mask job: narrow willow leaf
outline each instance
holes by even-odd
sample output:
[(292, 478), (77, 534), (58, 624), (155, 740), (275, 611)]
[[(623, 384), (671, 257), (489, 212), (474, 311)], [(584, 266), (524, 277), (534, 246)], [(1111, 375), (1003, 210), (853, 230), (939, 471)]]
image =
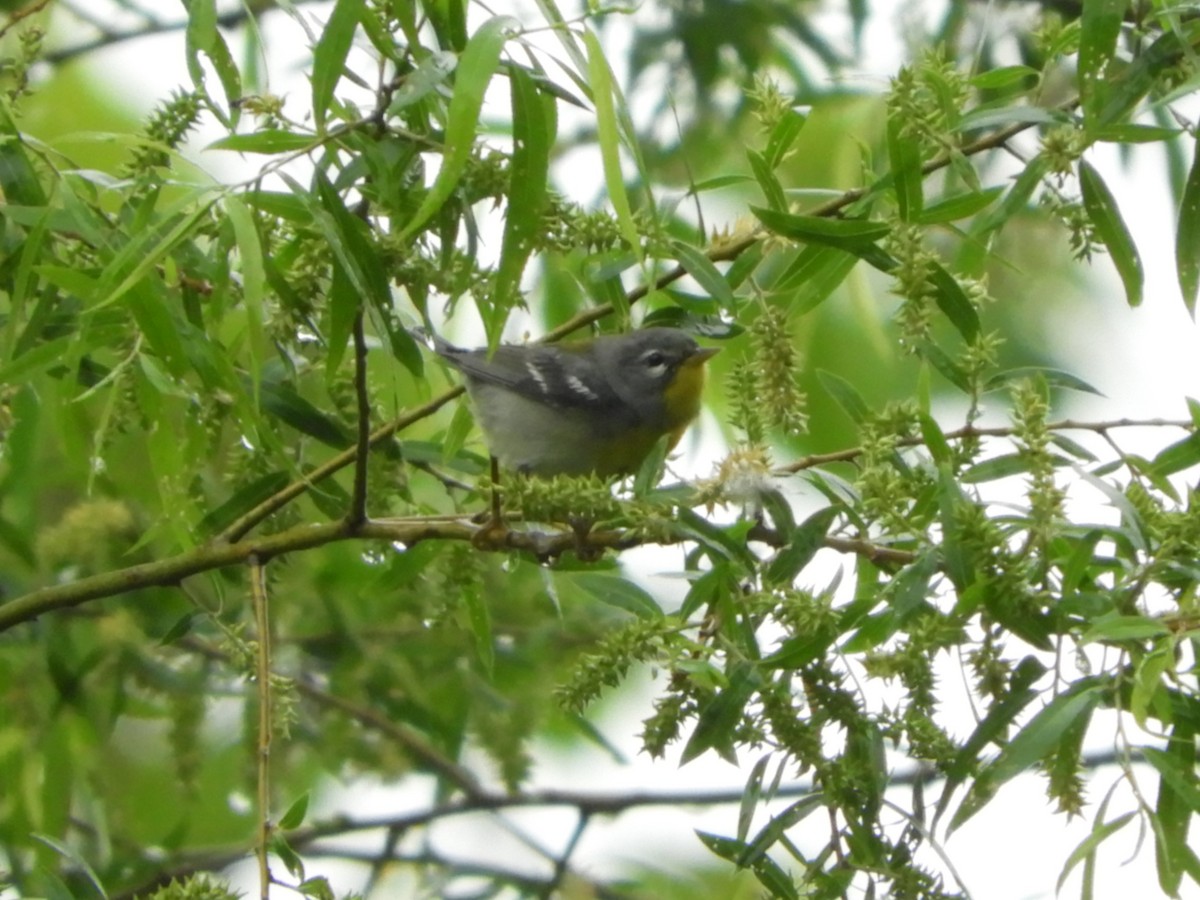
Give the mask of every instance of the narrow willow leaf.
[(225, 41), (217, 27), (217, 12), (214, 0), (194, 0), (188, 4), (188, 24), (185, 37), (188, 70), (197, 91), (206, 95), (204, 71), (197, 56), (202, 53), (209, 59), (220, 80), (230, 115), (226, 115), (215, 103), (208, 107), (223, 123), (231, 127), (235, 126), (239, 116), (239, 104), (243, 95), (241, 74)]
[(107, 266), (98, 285), (98, 290), (103, 290), (116, 279), (128, 264), (134, 260), (139, 260), (124, 278), (88, 309), (88, 313), (94, 313), (118, 301), (162, 262), (165, 258), (192, 230), (200, 220), (204, 219), (216, 200), (214, 196), (200, 201), (200, 195), (208, 193), (208, 189), (202, 189), (189, 197), (181, 198), (176, 207), (194, 206), (189, 212), (176, 219), (174, 225), (165, 235), (155, 240), (159, 233), (158, 229), (150, 229), (144, 236), (136, 237), (127, 244)]
[(1086, 120), (1093, 120), (1103, 103), (1105, 96), (1106, 69), (1114, 54), (1124, 14), (1128, 6), (1128, 0), (1090, 0), (1082, 5), (1078, 73), (1078, 91), (1082, 99)]
[[(495, 291), (492, 299), (494, 318), (503, 319), (515, 303), (521, 277), (534, 246), (535, 239), (541, 233), (550, 155), (556, 132), (555, 102), (542, 96), (530, 75), (521, 67), (509, 67), (509, 73), (513, 119), (513, 147), (510, 171), (510, 187), (500, 259), (495, 280)], [(502, 322), (492, 321), (488, 331), (501, 330)]]
[(1158, 475), (1165, 476), (1177, 473), (1200, 463), (1200, 434), (1194, 433), (1168, 446), (1159, 452), (1152, 462), (1152, 468)]
[(207, 536), (219, 533), (244, 514), (287, 486), (292, 479), (286, 471), (275, 471), (259, 477), (240, 488), (226, 501), (206, 514), (195, 528), (200, 535)]
[(800, 251), (772, 286), (772, 292), (795, 292), (789, 299), (789, 307), (794, 315), (799, 315), (812, 309), (824, 302), (845, 279), (859, 260), (855, 255), (833, 247), (810, 244)]
[(343, 449), (351, 445), (353, 438), (342, 424), (320, 410), (289, 386), (267, 379), (260, 386), (262, 407), (269, 413), (294, 428), (335, 449)]
[(890, 229), (886, 222), (857, 219), (841, 219), (793, 214), (752, 206), (752, 211), (767, 228), (780, 235), (795, 240), (828, 245), (854, 252), (874, 243), (889, 233)]
[[(799, 900), (799, 895), (793, 881), (780, 866), (768, 857), (760, 855), (755, 862), (751, 864), (751, 870), (762, 885), (770, 891), (770, 896), (790, 900)], [(749, 847), (744, 842), (696, 830), (696, 834), (700, 841), (714, 854), (735, 864), (748, 853)]]
[(737, 836), (738, 841), (744, 842), (749, 833), (749, 829), (754, 813), (763, 794), (762, 785), (763, 778), (770, 759), (770, 754), (760, 757), (753, 767), (748, 777), (739, 808)]
[(293, 830), (303, 824), (308, 809), (310, 794), (306, 792), (290, 805), (278, 822), (278, 828), (285, 830)]
[(1003, 186), (996, 186), (977, 192), (970, 192), (947, 198), (924, 208), (916, 218), (918, 224), (927, 225), (944, 224), (973, 216), (990, 206), (1004, 191)]
[(658, 604), (649, 593), (625, 577), (598, 572), (587, 571), (563, 573), (570, 581), (599, 601), (606, 604), (629, 612), (642, 619), (654, 620), (663, 618), (663, 613)]
[(970, 82), (976, 88), (982, 90), (993, 90), (1005, 87), (1024, 80), (1040, 78), (1041, 72), (1037, 69), (1022, 65), (1013, 65), (991, 69), (971, 77)]
[(485, 92), (498, 66), (501, 52), (507, 39), (507, 32), (516, 25), (512, 17), (500, 16), (486, 21), (473, 35), (460, 56), (455, 74), (454, 91), (448, 108), (442, 164), (434, 183), (401, 232), (401, 237), (408, 237), (425, 225), (453, 193), (459, 182), (475, 147), (476, 130)]
[(598, 39), (589, 28), (584, 34), (588, 63), (588, 74), (597, 121), (597, 139), (599, 144), (606, 188), (622, 235), (629, 247), (640, 259), (642, 254), (641, 240), (633, 217), (620, 162), (620, 132), (614, 98), (614, 87), (612, 74)]
[(1175, 254), (1178, 279), (1185, 306), (1194, 319), (1198, 291), (1200, 291), (1200, 141), (1193, 148), (1193, 161), (1188, 174), (1180, 204), (1177, 227)]
[(918, 219), (922, 211), (924, 198), (919, 143), (902, 133), (902, 123), (898, 117), (892, 116), (887, 121), (887, 145), (893, 189), (897, 203), (899, 215), (902, 221), (911, 222)]
[(468, 588), (461, 593), (476, 655), (485, 674), (490, 679), (494, 673), (495, 648), (488, 602), (483, 590)]
[(736, 304), (736, 299), (725, 277), (705, 254), (690, 245), (678, 240), (671, 240), (670, 249), (683, 267), (723, 309), (732, 310)]
[(780, 181), (762, 154), (755, 151), (748, 151), (747, 157), (756, 181), (759, 185), (770, 208), (777, 211), (786, 212), (788, 208), (788, 202)]
[(1005, 388), (1018, 381), (1028, 378), (1041, 378), (1051, 387), (1068, 389), (1104, 396), (1099, 390), (1087, 382), (1069, 372), (1053, 368), (1036, 366), (1025, 366), (1005, 370), (989, 378), (984, 387), (984, 392)]
[(830, 395), (855, 423), (862, 423), (870, 416), (870, 410), (865, 401), (852, 384), (841, 376), (826, 370), (817, 370), (817, 376), (823, 386)]
[(769, 563), (764, 574), (764, 581), (769, 584), (784, 587), (790, 586), (797, 575), (815, 556), (839, 511), (838, 507), (830, 506), (822, 509), (813, 514), (796, 528), (789, 536), (787, 545), (782, 548)]
[(313, 135), (277, 129), (266, 129), (255, 132), (229, 135), (212, 142), (205, 148), (211, 150), (226, 150), (245, 153), (274, 154), (295, 152), (314, 146), (318, 141)]
[(260, 379), (261, 368), (268, 350), (264, 329), (264, 313), (263, 309), (266, 281), (261, 242), (256, 224), (248, 206), (235, 197), (230, 196), (225, 199), (225, 209), (232, 225), (240, 256), (242, 280), (242, 295), (246, 310), (249, 339), (250, 372), (252, 383), (257, 384)]
[(734, 749), (734, 730), (739, 724), (747, 702), (761, 685), (762, 679), (752, 665), (743, 662), (737, 664), (729, 676), (729, 684), (701, 706), (695, 728), (681, 754), (681, 765), (691, 761), (710, 749), (714, 750), (724, 759), (731, 762), (736, 760)]
[(1072, 870), (1082, 861), (1093, 858), (1097, 850), (1101, 844), (1135, 818), (1137, 811), (1131, 811), (1103, 824), (1098, 817), (1093, 829), (1084, 840), (1080, 842), (1068, 857), (1059, 876), (1056, 886), (1056, 891), (1060, 893)]
[(1096, 678), (1088, 678), (1080, 681), (1069, 691), (1054, 698), (1025, 725), (1003, 749), (998, 757), (979, 771), (967, 795), (951, 820), (949, 830), (954, 831), (985, 806), (1002, 784), (1044, 759), (1067, 733), (1088, 719), (1102, 698), (1104, 689)]
[(796, 110), (786, 110), (780, 117), (773, 128), (762, 157), (771, 171), (781, 165), (807, 121), (808, 116)]
[(342, 77), (345, 63), (353, 42), (353, 37), (363, 13), (364, 0), (337, 0), (332, 12), (314, 49), (312, 69), (312, 102), (314, 119), (319, 131), (324, 131), (328, 112), (332, 105), (336, 86)]
[(1084, 160), (1080, 160), (1079, 173), (1085, 209), (1099, 236), (1106, 246), (1124, 285), (1129, 306), (1135, 307), (1141, 304), (1144, 278), (1142, 263), (1136, 247), (1117, 206), (1115, 199), (1096, 170)]
[(978, 313), (956, 278), (940, 264), (934, 263), (930, 278), (935, 291), (935, 302), (951, 323), (968, 343), (973, 342), (981, 329)]
[(1115, 641), (1140, 640), (1167, 636), (1170, 632), (1165, 623), (1159, 619), (1140, 615), (1125, 615), (1113, 614), (1094, 619), (1081, 639), (1081, 643), (1086, 644), (1098, 641)]

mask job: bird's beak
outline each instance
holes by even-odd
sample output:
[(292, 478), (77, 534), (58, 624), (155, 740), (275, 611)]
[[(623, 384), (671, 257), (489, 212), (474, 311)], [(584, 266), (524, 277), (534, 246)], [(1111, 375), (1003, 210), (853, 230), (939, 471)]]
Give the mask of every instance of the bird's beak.
[(692, 367), (701, 365), (720, 352), (720, 348), (707, 348), (701, 347), (683, 362), (685, 366)]

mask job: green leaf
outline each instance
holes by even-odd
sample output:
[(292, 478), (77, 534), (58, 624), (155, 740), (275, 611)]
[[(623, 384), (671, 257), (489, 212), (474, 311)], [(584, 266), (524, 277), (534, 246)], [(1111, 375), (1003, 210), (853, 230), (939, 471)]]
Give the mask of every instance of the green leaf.
[(343, 425), (318, 409), (287, 385), (266, 378), (260, 385), (262, 407), (268, 412), (294, 428), (335, 449), (346, 449), (354, 439)]
[[(160, 238), (160, 228), (150, 228), (142, 235), (135, 235), (110, 262), (97, 285), (98, 291), (108, 291), (87, 312), (94, 313), (116, 302), (159, 265), (172, 250), (189, 235), (200, 221), (208, 216), (209, 210), (218, 200), (214, 195), (202, 201), (201, 197), (210, 192), (205, 188), (181, 198), (171, 210), (193, 207), (188, 213), (177, 217), (171, 215), (160, 224), (164, 227), (172, 219), (175, 224)], [(106, 287), (117, 279), (129, 263), (137, 260), (130, 272), (110, 291)]]
[(1194, 855), (1188, 846), (1187, 839), (1191, 821), (1200, 810), (1200, 786), (1197, 782), (1195, 737), (1192, 725), (1182, 720), (1174, 724), (1165, 751), (1148, 746), (1142, 749), (1144, 756), (1158, 772), (1160, 779), (1155, 806), (1156, 848), (1160, 886), (1171, 896), (1177, 896), (1184, 872), (1194, 867)]
[(387, 111), (389, 116), (395, 116), (404, 109), (422, 100), (438, 91), (446, 84), (458, 61), (454, 53), (443, 50), (430, 53), (405, 75), (403, 81), (393, 94)]
[(896, 198), (900, 219), (909, 223), (918, 219), (922, 211), (924, 201), (920, 149), (919, 143), (902, 133), (902, 123), (898, 116), (889, 116), (887, 123), (887, 145), (893, 190)]
[(1079, 160), (1079, 173), (1085, 209), (1099, 236), (1107, 248), (1125, 288), (1128, 304), (1133, 308), (1141, 304), (1144, 278), (1142, 263), (1134, 242), (1121, 216), (1115, 200), (1097, 171), (1084, 160)]
[(857, 424), (863, 423), (870, 416), (870, 410), (865, 401), (852, 384), (841, 376), (826, 370), (818, 369), (816, 374), (823, 387), (851, 419)]
[(264, 301), (266, 282), (262, 248), (257, 227), (249, 207), (233, 196), (228, 196), (224, 205), (234, 232), (240, 256), (242, 280), (242, 295), (247, 315), (248, 343), (251, 381), (258, 384), (262, 365), (268, 350), (264, 329)]
[(1068, 733), (1087, 721), (1107, 690), (1096, 678), (1087, 678), (1078, 682), (1069, 690), (1051, 700), (1002, 750), (997, 759), (983, 768), (977, 775), (975, 781), (950, 823), (949, 830), (954, 831), (986, 805), (1001, 785), (1044, 759)]
[(495, 280), (493, 303), (493, 321), (489, 323), (489, 345), (493, 331), (498, 335), (508, 311), (516, 302), (521, 277), (543, 227), (542, 217), (546, 199), (546, 189), (550, 155), (556, 132), (556, 107), (551, 99), (543, 97), (528, 73), (520, 67), (509, 67), (513, 122), (513, 147), (510, 171), (510, 189), (500, 259)]
[(706, 255), (690, 245), (678, 240), (671, 240), (670, 245), (671, 251), (683, 267), (723, 309), (732, 310), (736, 304), (736, 299), (726, 279)]
[(737, 841), (744, 841), (748, 834), (750, 825), (755, 811), (763, 793), (762, 783), (766, 768), (770, 760), (770, 753), (759, 758), (749, 774), (739, 807)]
[(657, 620), (663, 618), (663, 613), (659, 605), (651, 595), (626, 577), (591, 571), (573, 572), (559, 574), (601, 602), (631, 613), (640, 618), (648, 620)]
[(214, 0), (193, 0), (188, 5), (188, 24), (185, 38), (188, 69), (197, 91), (206, 94), (204, 70), (197, 56), (202, 53), (209, 59), (221, 82), (226, 102), (233, 117), (226, 117), (220, 109), (213, 104), (208, 108), (226, 124), (232, 124), (237, 121), (239, 106), (243, 95), (241, 75), (226, 42), (217, 27), (217, 12)]
[(1037, 366), (1023, 366), (1005, 370), (989, 378), (984, 386), (984, 393), (1005, 387), (1015, 382), (1029, 378), (1041, 378), (1051, 387), (1063, 388), (1104, 396), (1098, 389), (1071, 373), (1054, 368)]
[(229, 499), (207, 513), (196, 527), (199, 534), (207, 536), (219, 533), (237, 519), (287, 486), (292, 480), (286, 471), (277, 471), (260, 476), (237, 490)]
[(260, 131), (243, 134), (232, 134), (214, 141), (207, 146), (206, 150), (223, 150), (246, 153), (273, 154), (296, 152), (316, 146), (317, 138), (310, 134), (299, 133), (278, 129), (265, 129)]
[(291, 875), (298, 879), (304, 879), (305, 871), (302, 859), (289, 844), (281, 832), (274, 831), (270, 840), (270, 851), (277, 856)]
[(838, 637), (838, 628), (831, 624), (826, 624), (785, 640), (776, 651), (763, 659), (761, 664), (769, 668), (789, 670), (801, 669), (826, 653)]
[(807, 121), (808, 116), (795, 110), (787, 110), (782, 113), (772, 130), (763, 154), (763, 158), (769, 170), (773, 171), (782, 164)]
[(1175, 252), (1177, 275), (1185, 306), (1194, 319), (1198, 291), (1200, 291), (1200, 140), (1193, 147), (1193, 158), (1181, 199), (1177, 227)]
[(714, 559), (724, 558), (739, 563), (748, 571), (755, 571), (759, 561), (746, 545), (745, 534), (751, 524), (746, 522), (724, 527), (715, 525), (689, 508), (680, 508), (677, 513), (678, 523), (684, 532), (712, 552)]
[(1193, 433), (1159, 451), (1151, 464), (1153, 471), (1160, 476), (1168, 476), (1187, 469), (1200, 463), (1200, 433)]
[(1080, 640), (1082, 645), (1098, 641), (1125, 641), (1164, 637), (1170, 634), (1170, 630), (1160, 619), (1139, 615), (1122, 615), (1113, 613), (1093, 620)]
[(462, 598), (473, 645), (483, 671), (489, 679), (493, 676), (495, 660), (495, 643), (493, 635), (489, 605), (485, 591), (472, 587), (461, 591)]
[(942, 224), (970, 217), (980, 212), (992, 204), (1004, 191), (1003, 186), (996, 186), (981, 191), (964, 193), (947, 198), (924, 208), (916, 218), (917, 224), (928, 225)]
[(787, 302), (792, 314), (798, 316), (813, 309), (826, 300), (845, 279), (859, 260), (855, 255), (832, 247), (815, 244), (809, 244), (800, 251), (779, 277), (772, 289), (773, 293), (792, 293)]
[(1028, 472), (1031, 460), (1027, 455), (1020, 453), (1010, 453), (987, 459), (973, 465), (962, 474), (961, 479), (964, 483), (973, 484), (984, 483)]
[(614, 98), (615, 87), (610, 69), (598, 39), (590, 28), (584, 31), (584, 40), (587, 50), (588, 74), (596, 116), (597, 138), (600, 149), (606, 189), (622, 236), (632, 252), (640, 259), (642, 255), (641, 239), (634, 221), (620, 161), (620, 132)]
[(0, 140), (0, 197), (4, 198), (6, 203), (41, 208), (47, 206), (47, 200), (36, 171), (33, 167), (24, 149), (26, 142), (10, 115), (7, 103), (0, 103), (0, 133), (5, 139)]
[(86, 877), (87, 881), (99, 897), (104, 898), (109, 897), (96, 873), (78, 851), (48, 835), (37, 833), (30, 833), (31, 837), (50, 848), (70, 864), (70, 868), (75, 869)]
[(1115, 50), (1124, 14), (1128, 6), (1128, 0), (1089, 0), (1082, 5), (1078, 74), (1078, 88), (1087, 121), (1094, 120), (1105, 98), (1106, 70)]
[(935, 291), (935, 302), (951, 323), (968, 343), (973, 342), (979, 333), (980, 323), (978, 312), (972, 304), (957, 279), (939, 264), (933, 263), (930, 279)]
[(1060, 893), (1066, 881), (1074, 867), (1086, 859), (1094, 859), (1096, 851), (1102, 843), (1122, 828), (1137, 816), (1137, 811), (1130, 811), (1108, 822), (1102, 824), (1098, 818), (1090, 833), (1072, 852), (1067, 858), (1056, 884), (1056, 892)]
[(856, 253), (868, 247), (874, 246), (875, 242), (889, 233), (891, 227), (885, 222), (860, 219), (841, 219), (794, 214), (753, 206), (751, 210), (764, 226), (775, 233), (793, 240), (826, 245)]
[(788, 208), (788, 202), (780, 181), (761, 153), (754, 151), (747, 151), (747, 157), (755, 179), (759, 185), (770, 208), (777, 211), (786, 212)]
[(308, 809), (310, 794), (306, 792), (296, 799), (280, 819), (277, 827), (286, 831), (298, 828), (304, 822)]
[(60, 362), (65, 359), (70, 348), (78, 339), (78, 334), (69, 334), (40, 344), (16, 357), (0, 367), (0, 384), (20, 384), (29, 378)]
[(734, 731), (740, 721), (747, 702), (762, 685), (761, 677), (751, 664), (743, 662), (737, 664), (729, 676), (729, 684), (701, 706), (694, 731), (681, 753), (681, 765), (688, 763), (709, 749), (713, 749), (724, 759), (732, 763), (736, 762)]
[(498, 66), (501, 52), (507, 39), (507, 32), (517, 24), (510, 16), (497, 16), (485, 22), (473, 35), (460, 56), (455, 75), (455, 88), (448, 108), (442, 163), (433, 185), (400, 233), (400, 238), (407, 238), (424, 226), (454, 192), (475, 148), (476, 130), (485, 92)]
[(1025, 65), (1012, 65), (987, 70), (971, 77), (970, 81), (973, 86), (980, 90), (993, 90), (1009, 86), (1020, 81), (1040, 79), (1041, 74), (1039, 70)]
[[(758, 881), (769, 891), (771, 897), (787, 900), (799, 900), (799, 894), (792, 880), (780, 866), (765, 855), (758, 855), (750, 867)], [(697, 837), (714, 854), (735, 864), (749, 852), (749, 846), (743, 842), (696, 830)]]
[(333, 103), (335, 89), (343, 74), (344, 66), (353, 42), (354, 35), (363, 14), (364, 0), (337, 0), (315, 47), (311, 72), (313, 114), (318, 131), (324, 132), (328, 112)]
[(764, 573), (764, 579), (767, 584), (782, 586), (790, 586), (796, 576), (811, 561), (823, 544), (824, 539), (839, 511), (839, 507), (829, 506), (818, 511), (810, 516), (792, 532), (786, 545), (771, 559)]

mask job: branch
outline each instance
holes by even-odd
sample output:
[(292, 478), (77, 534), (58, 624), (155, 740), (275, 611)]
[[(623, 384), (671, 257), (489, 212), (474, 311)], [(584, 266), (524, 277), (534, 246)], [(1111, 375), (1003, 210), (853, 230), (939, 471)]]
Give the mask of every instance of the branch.
[[(1193, 431), (1198, 427), (1192, 420), (1142, 419), (1122, 418), (1097, 422), (1086, 422), (1070, 419), (1047, 423), (1045, 427), (1052, 431), (1078, 430), (1089, 431), (1102, 435), (1113, 429), (1140, 427), (1154, 428), (1173, 427)], [(774, 470), (777, 475), (790, 474), (834, 462), (848, 462), (857, 458), (864, 452), (860, 446), (841, 450), (809, 455)], [(949, 440), (960, 440), (979, 437), (1012, 437), (1016, 430), (1010, 426), (981, 427), (969, 425), (962, 428), (946, 432), (944, 436)], [(897, 438), (897, 446), (905, 447), (920, 446), (926, 444), (922, 437), (913, 436)]]
[[(106, 47), (158, 34), (163, 34), (185, 30), (190, 22), (186, 17), (178, 20), (151, 20), (142, 25), (120, 31), (102, 30), (100, 35), (95, 38), (45, 53), (42, 58), (51, 65), (57, 65)], [(220, 28), (233, 29), (254, 17), (273, 10), (274, 5), (259, 4), (242, 4), (217, 16), (216, 23)], [(318, 0), (291, 0), (290, 7), (312, 4)]]
[[(47, 613), (147, 588), (176, 586), (184, 579), (200, 573), (247, 563), (253, 556), (264, 562), (274, 557), (346, 540), (380, 540), (410, 548), (421, 541), (436, 540), (470, 541), (477, 550), (496, 552), (523, 551), (545, 561), (571, 551), (581, 553), (623, 550), (650, 544), (667, 546), (692, 540), (687, 534), (656, 535), (652, 540), (628, 530), (601, 530), (582, 535), (574, 530), (553, 532), (507, 530), (500, 532), (459, 519), (434, 516), (406, 519), (368, 520), (356, 526), (346, 521), (298, 526), (280, 533), (230, 544), (206, 545), (171, 557), (85, 578), (72, 583), (41, 588), (0, 605), (0, 633)], [(828, 537), (822, 545), (839, 551), (861, 555), (873, 561), (911, 562), (914, 555), (863, 541)], [(761, 527), (753, 532), (753, 539), (775, 546), (786, 545), (786, 537)]]
[[(582, 817), (615, 816), (638, 809), (656, 807), (723, 806), (744, 803), (745, 793), (743, 785), (727, 788), (678, 791), (634, 791), (610, 793), (549, 789), (518, 794), (482, 793), (477, 797), (448, 802), (416, 812), (402, 815), (355, 819), (340, 816), (289, 832), (288, 843), (296, 851), (317, 849), (330, 855), (339, 852), (331, 848), (313, 848), (317, 841), (365, 831), (384, 830), (401, 834), (450, 817), (536, 807), (565, 807), (573, 809)], [(239, 844), (181, 860), (170, 869), (159, 872), (150, 883), (110, 896), (111, 900), (131, 900), (156, 886), (197, 872), (221, 869), (245, 858), (245, 848)], [(894, 788), (944, 779), (918, 764), (908, 771), (889, 774), (887, 787)], [(1126, 758), (1115, 751), (1084, 754), (1082, 765), (1088, 771), (1123, 762)], [(772, 793), (772, 799), (785, 800), (808, 796), (814, 789), (807, 783), (794, 783), (781, 786)], [(1141, 754), (1135, 754), (1134, 761), (1141, 761)]]

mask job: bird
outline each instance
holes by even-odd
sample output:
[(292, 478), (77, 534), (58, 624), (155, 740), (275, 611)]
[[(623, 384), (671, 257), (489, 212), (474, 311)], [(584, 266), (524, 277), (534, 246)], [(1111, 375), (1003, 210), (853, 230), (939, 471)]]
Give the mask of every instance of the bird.
[(668, 451), (676, 445), (700, 409), (707, 362), (720, 350), (701, 347), (690, 334), (676, 328), (652, 327), (621, 334), (600, 336), (589, 340), (551, 344), (501, 345), (492, 353), (485, 349), (462, 349), (435, 337), (434, 351), (461, 372), (491, 455), (506, 469), (541, 477), (568, 475), (624, 476), (635, 472), (660, 439), (667, 437)]

